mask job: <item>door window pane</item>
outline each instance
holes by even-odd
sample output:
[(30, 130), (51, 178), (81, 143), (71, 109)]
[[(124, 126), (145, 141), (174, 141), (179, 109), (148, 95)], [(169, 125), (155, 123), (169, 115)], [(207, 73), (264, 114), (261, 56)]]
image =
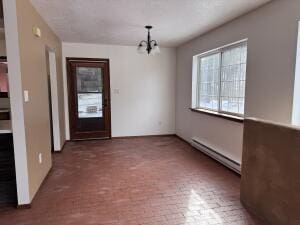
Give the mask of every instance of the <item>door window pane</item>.
[(103, 117), (103, 109), (102, 105), (103, 99), (103, 93), (102, 95), (103, 88), (102, 73), (101, 68), (89, 67), (76, 67), (77, 87), (77, 93), (78, 115), (79, 118), (96, 118)]
[(82, 93), (78, 94), (78, 117), (81, 118), (92, 118), (103, 117), (102, 104), (102, 93)]
[(76, 68), (77, 84), (77, 92), (81, 93), (82, 92), (102, 92), (103, 85), (102, 82), (102, 73), (101, 68), (89, 67), (78, 67)]

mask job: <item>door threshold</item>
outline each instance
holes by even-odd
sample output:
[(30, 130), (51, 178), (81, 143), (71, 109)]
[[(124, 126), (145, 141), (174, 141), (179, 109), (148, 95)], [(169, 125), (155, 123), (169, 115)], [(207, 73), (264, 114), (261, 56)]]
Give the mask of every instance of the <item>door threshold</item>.
[(109, 140), (112, 138), (110, 137), (102, 137), (100, 138), (89, 138), (77, 139), (73, 139), (69, 141), (83, 141), (98, 140)]

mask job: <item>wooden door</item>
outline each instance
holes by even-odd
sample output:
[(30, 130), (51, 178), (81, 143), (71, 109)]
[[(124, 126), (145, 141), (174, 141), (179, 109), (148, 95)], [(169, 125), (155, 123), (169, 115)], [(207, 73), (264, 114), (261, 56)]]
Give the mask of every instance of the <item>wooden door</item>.
[(75, 58), (67, 58), (68, 85), (69, 105), (70, 127), (70, 136), (71, 140), (92, 139), (98, 139), (111, 138), (111, 121), (110, 98), (109, 59)]

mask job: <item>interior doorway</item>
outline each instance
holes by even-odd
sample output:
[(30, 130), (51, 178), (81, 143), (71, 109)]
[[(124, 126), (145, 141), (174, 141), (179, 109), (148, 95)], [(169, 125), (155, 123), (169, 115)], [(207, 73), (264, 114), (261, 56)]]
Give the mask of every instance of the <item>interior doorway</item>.
[(69, 105), (70, 127), (70, 136), (71, 140), (92, 139), (98, 139), (111, 138), (111, 120), (110, 97), (109, 59), (75, 58), (66, 58), (67, 68), (68, 85)]
[(46, 48), (47, 68), (48, 93), (49, 99), (49, 113), (50, 123), (51, 143), (51, 147), (52, 151), (60, 151), (62, 146), (61, 142), (60, 131), (59, 110), (58, 101), (58, 92), (57, 85), (58, 87), (57, 79), (56, 60), (56, 56), (55, 51), (49, 48)]
[(52, 107), (52, 101), (51, 97), (52, 99), (51, 88), (51, 80), (50, 73), (47, 74), (48, 90), (48, 94), (49, 110), (50, 127), (51, 143), (51, 151), (54, 152), (54, 145), (53, 128), (53, 124)]

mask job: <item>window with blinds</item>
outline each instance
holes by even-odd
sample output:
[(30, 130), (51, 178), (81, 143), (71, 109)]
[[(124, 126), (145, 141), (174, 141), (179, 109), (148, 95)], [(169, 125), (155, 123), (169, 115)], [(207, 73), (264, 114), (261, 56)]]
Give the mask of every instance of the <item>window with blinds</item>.
[(197, 95), (196, 108), (210, 110), (229, 114), (240, 115), (244, 115), (245, 90), (246, 72), (247, 46), (247, 42), (240, 42), (240, 43), (232, 45), (199, 55), (197, 59), (197, 69), (198, 73), (197, 82)]

